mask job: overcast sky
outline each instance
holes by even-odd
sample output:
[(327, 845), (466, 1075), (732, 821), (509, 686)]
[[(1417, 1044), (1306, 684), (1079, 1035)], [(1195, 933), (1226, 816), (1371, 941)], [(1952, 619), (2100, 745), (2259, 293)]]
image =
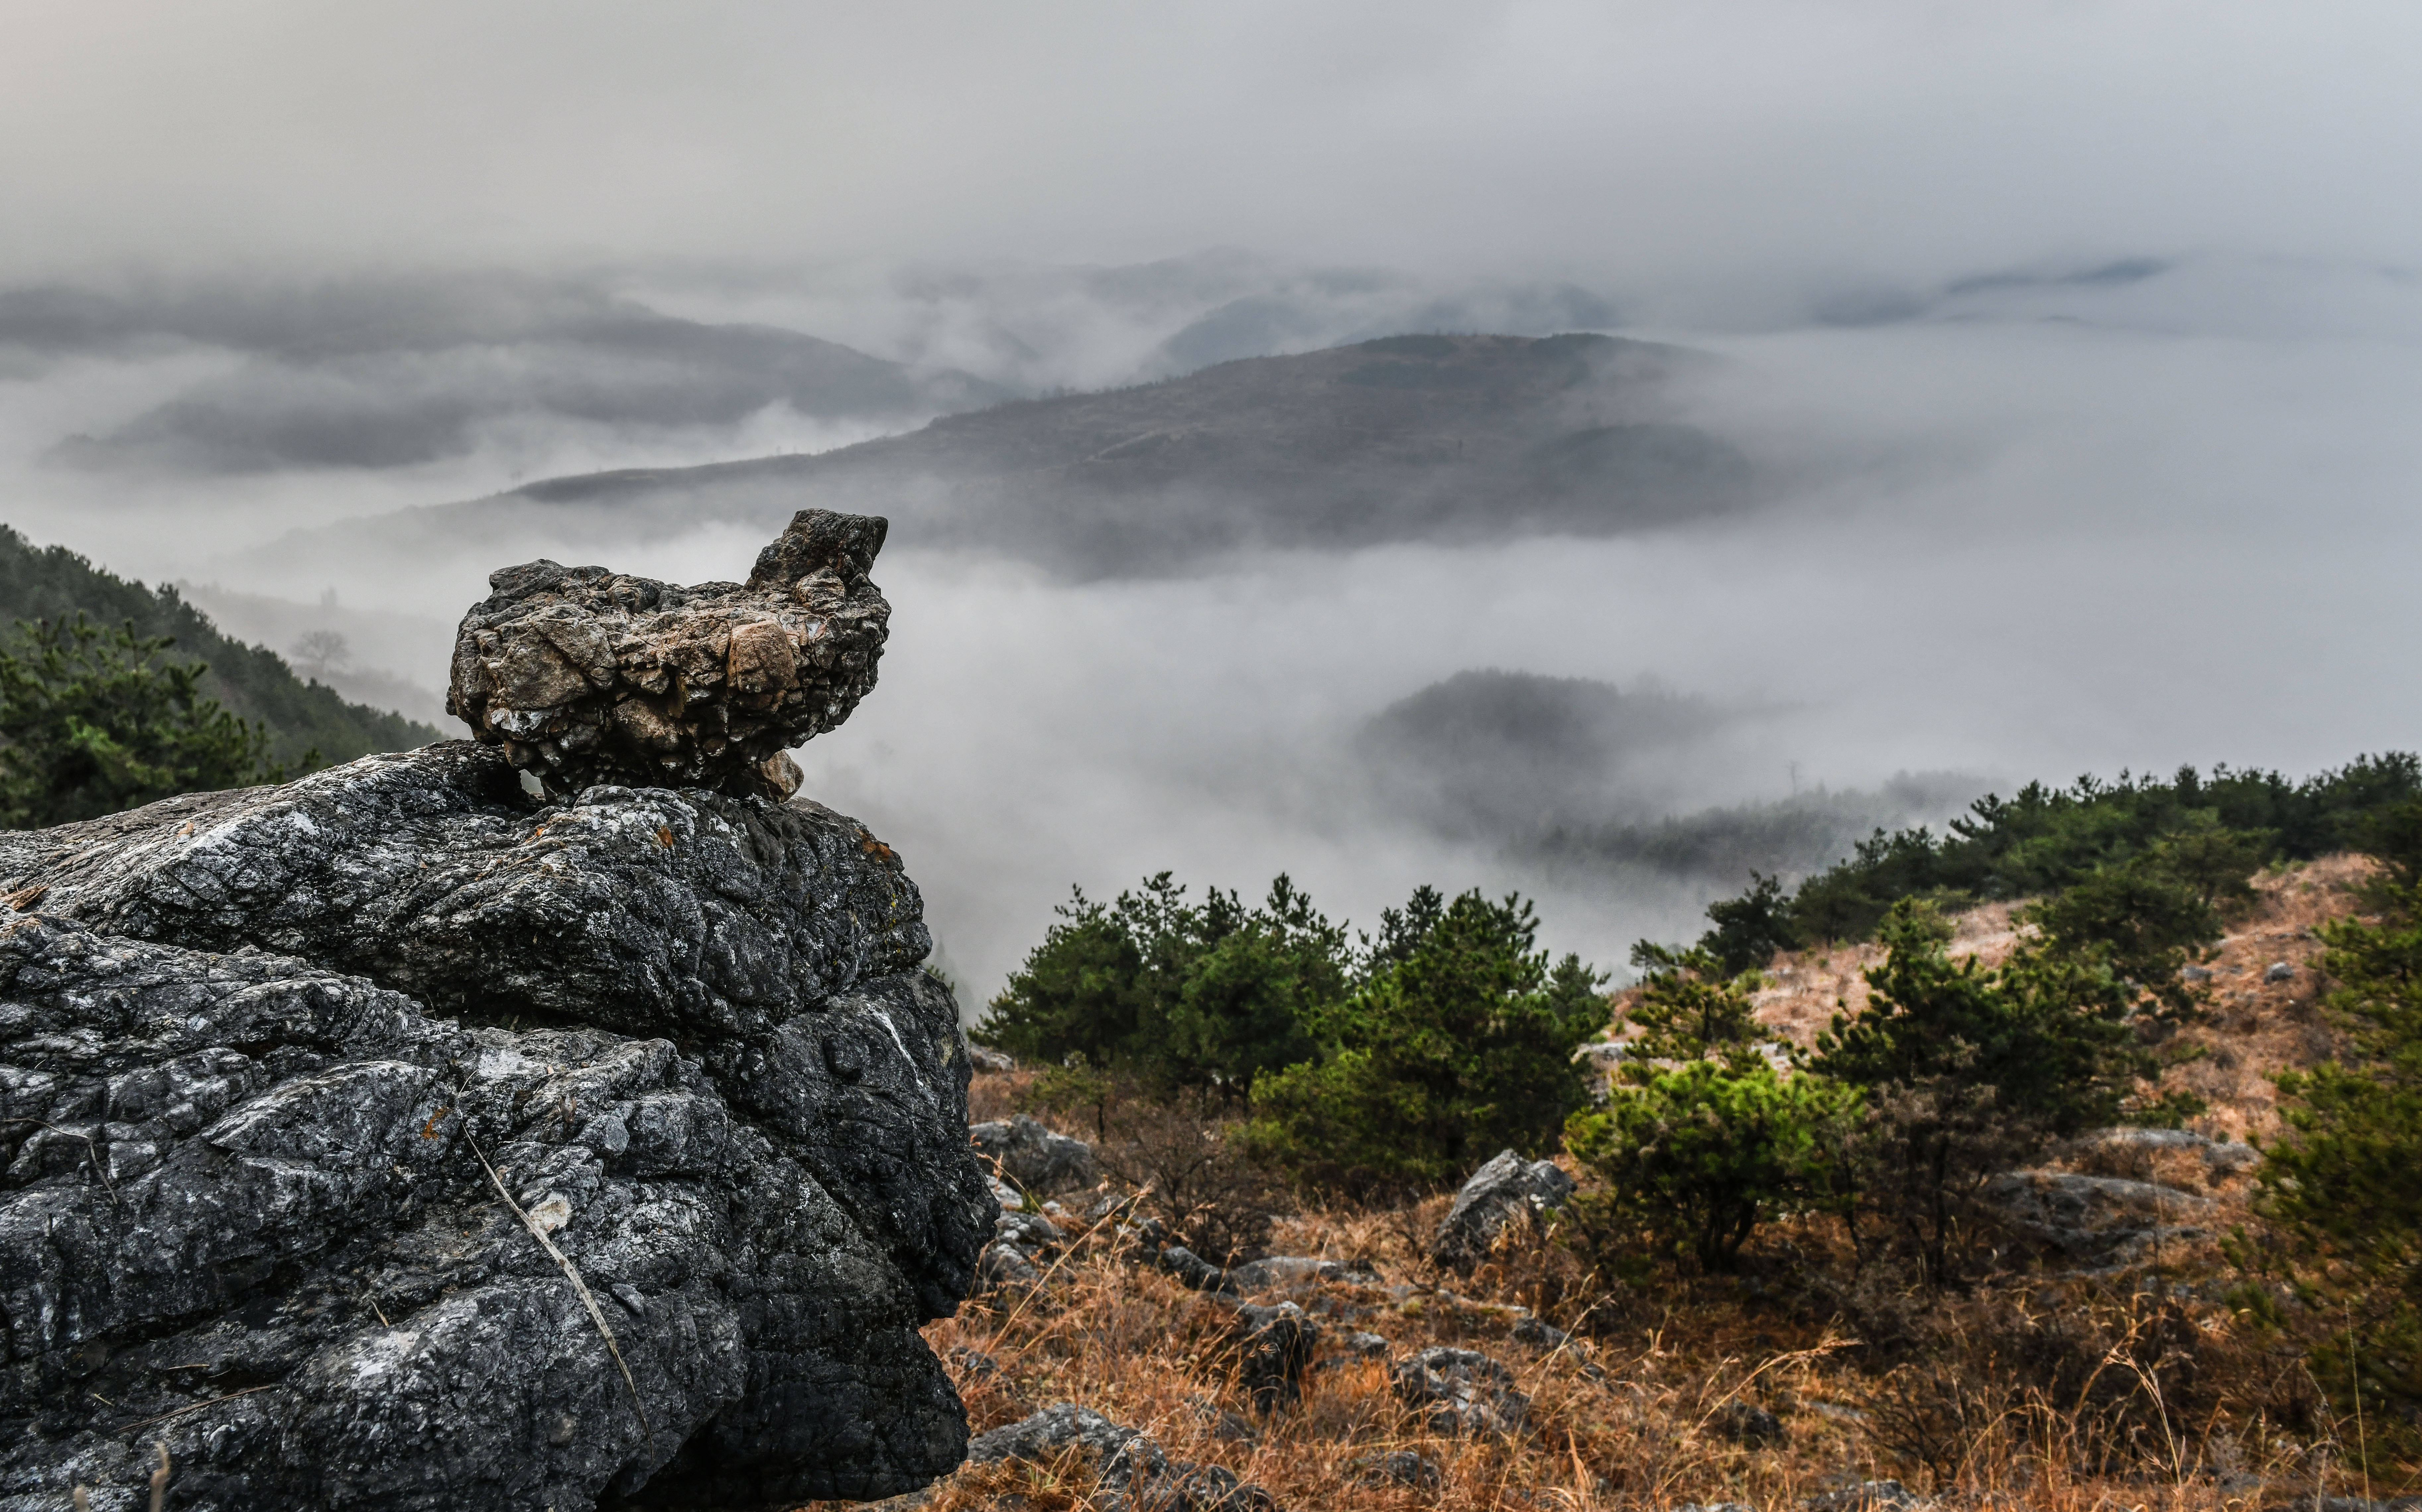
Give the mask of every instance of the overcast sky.
[(1931, 276), (2018, 260), (2225, 249), (2407, 263), (2422, 225), (2422, 93), (2413, 87), (2422, 11), (2404, 4), (2041, 3), (1987, 8), (1897, 0), (1565, 4), (837, 5), (558, 3), (345, 6), (18, 0), (0, 54), (0, 263), (22, 275), (243, 263), (308, 269), (361, 260), (1016, 259), (1124, 262), (1229, 244), (1428, 270), (1581, 268), (1714, 290), (1734, 277)]
[[(931, 559), (898, 538), (878, 575), (900, 606), (883, 692), (802, 757), (821, 793), (903, 841), (959, 966), (989, 991), (1072, 880), (1105, 893), (1158, 866), (1253, 889), (1283, 867), (1361, 921), (1417, 883), (1522, 882), (1484, 852), (1448, 848), (1361, 809), (1336, 749), (1379, 706), (1468, 666), (1634, 681), (1795, 715), (1761, 734), (1759, 781), (1701, 794), (1710, 803), (1780, 795), (1788, 767), (1842, 785), (1946, 766), (2002, 780), (2229, 758), (2310, 770), (2372, 748), (2422, 746), (2413, 562), (2422, 559), (2422, 8), (2406, 5), (1749, 3), (1140, 5), (18, 4), (0, 39), (0, 516), (123, 571), (288, 597), (287, 626), (325, 591), (384, 615), (362, 657), (433, 686), (451, 625), (490, 565), (474, 552), (296, 562), (288, 529), (476, 496), (552, 472), (820, 449), (920, 417), (800, 413), (736, 357), (703, 417), (659, 366), (567, 331), (617, 298), (695, 322), (759, 321), (1022, 391), (1162, 376), (1219, 310), (1259, 300), (1272, 343), (1301, 348), (1395, 329), (1606, 326), (1723, 352), (1737, 364), (1704, 421), (1806, 469), (1782, 508), (1644, 541), (1310, 555), (1156, 583), (1052, 584), (1012, 565)], [(1550, 890), (1549, 935), (1612, 963), (1633, 934), (1683, 928), (1699, 898), (1596, 897)], [(567, 533), (515, 547), (680, 579), (735, 575), (754, 545), (710, 530), (643, 550)], [(12, 293), (66, 287), (118, 298), (117, 323), (62, 334)], [(96, 436), (113, 467), (67, 465)]]

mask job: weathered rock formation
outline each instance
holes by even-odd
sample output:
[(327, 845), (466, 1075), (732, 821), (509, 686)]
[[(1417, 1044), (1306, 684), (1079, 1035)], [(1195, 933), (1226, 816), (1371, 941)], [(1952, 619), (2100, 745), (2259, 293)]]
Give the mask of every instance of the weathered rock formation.
[(966, 1139), (967, 1055), (950, 994), (920, 969), (929, 947), (919, 893), (888, 846), (829, 810), (700, 791), (593, 785), (551, 807), (526, 794), (505, 751), (463, 742), (355, 763), (283, 786), (183, 797), (108, 819), (0, 841), (0, 1508), (65, 1508), (79, 1483), (101, 1512), (141, 1505), (162, 1444), (178, 1510), (770, 1507), (906, 1491), (960, 1462), (967, 1431), (955, 1393), (916, 1330), (966, 1295), (999, 1210)]
[(890, 607), (868, 576), (888, 528), (882, 519), (813, 510), (799, 512), (781, 537), (761, 553), (747, 582), (676, 586), (590, 567), (534, 561), (491, 574), (492, 596), (467, 612), (457, 632), (447, 706), (484, 743), (501, 747), (511, 765), (533, 773), (550, 793), (568, 795), (600, 783), (704, 787), (733, 794), (788, 797), (800, 780), (785, 750), (841, 724), (874, 685)]

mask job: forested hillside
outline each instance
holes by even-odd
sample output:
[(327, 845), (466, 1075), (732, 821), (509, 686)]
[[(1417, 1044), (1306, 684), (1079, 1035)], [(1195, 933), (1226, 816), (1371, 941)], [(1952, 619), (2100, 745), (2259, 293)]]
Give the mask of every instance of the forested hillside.
[(332, 688), (298, 678), (280, 656), (264, 647), (247, 647), (229, 638), (168, 586), (156, 590), (117, 576), (63, 546), (37, 547), (13, 528), (0, 525), (0, 630), (20, 621), (72, 619), (80, 610), (95, 624), (112, 628), (131, 621), (139, 637), (172, 638), (172, 658), (202, 661), (210, 668), (197, 688), (242, 717), (267, 726), (273, 761), (292, 769), (313, 749), (327, 763), (342, 762), (370, 752), (414, 748), (441, 738), (433, 728), (396, 714), (344, 701)]

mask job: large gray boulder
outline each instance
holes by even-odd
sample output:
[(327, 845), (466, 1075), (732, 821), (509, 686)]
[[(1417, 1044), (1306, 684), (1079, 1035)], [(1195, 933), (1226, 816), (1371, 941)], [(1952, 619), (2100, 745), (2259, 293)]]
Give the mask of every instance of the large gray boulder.
[(2017, 1171), (1995, 1175), (1979, 1190), (1978, 1203), (2011, 1229), (2080, 1260), (2127, 1264), (2144, 1259), (2160, 1246), (2210, 1238), (2217, 1223), (2221, 1205), (2211, 1197), (2156, 1183), (2057, 1171)]
[(593, 788), (555, 808), (531, 800), (500, 752), (464, 743), (360, 762), (282, 787), (187, 797), (86, 825), (1, 838), (0, 1074), (0, 1508), (62, 1508), (80, 1483), (102, 1510), (139, 1505), (163, 1444), (180, 1510), (775, 1507), (911, 1490), (960, 1462), (967, 1428), (953, 1388), (916, 1331), (966, 1296), (998, 1210), (966, 1139), (967, 1054), (949, 993), (918, 968), (927, 944), (916, 890), (880, 842), (827, 810), (691, 791)]
[(738, 794), (787, 798), (799, 781), (785, 750), (840, 725), (874, 685), (890, 607), (868, 576), (888, 530), (885, 519), (810, 509), (761, 553), (746, 585), (721, 582), (686, 587), (543, 559), (492, 573), (491, 594), (460, 622), (447, 708), (554, 793), (570, 794), (599, 783), (705, 787)]
[(1509, 1226), (1533, 1222), (1546, 1210), (1559, 1205), (1575, 1191), (1575, 1180), (1549, 1160), (1528, 1161), (1508, 1148), (1481, 1166), (1464, 1184), (1433, 1237), (1432, 1257), (1438, 1265), (1467, 1271), (1483, 1260)]

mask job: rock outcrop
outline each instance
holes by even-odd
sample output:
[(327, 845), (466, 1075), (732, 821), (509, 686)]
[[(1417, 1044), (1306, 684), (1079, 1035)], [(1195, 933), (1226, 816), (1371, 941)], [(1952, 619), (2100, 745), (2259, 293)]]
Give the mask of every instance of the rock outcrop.
[(524, 791), (507, 751), (462, 742), (355, 763), (283, 786), (183, 797), (103, 820), (1, 840), (0, 1068), (0, 1506), (63, 1509), (80, 1483), (103, 1511), (140, 1504), (162, 1444), (179, 1512), (621, 1506), (774, 1507), (910, 1490), (960, 1462), (967, 1428), (954, 1391), (916, 1330), (966, 1296), (999, 1210), (966, 1139), (967, 1054), (950, 993), (920, 969), (929, 946), (919, 893), (888, 846), (819, 806), (702, 791), (593, 785), (546, 806)]
[(1466, 1271), (1483, 1260), (1508, 1225), (1532, 1222), (1545, 1210), (1561, 1205), (1575, 1190), (1575, 1180), (1549, 1160), (1526, 1161), (1509, 1148), (1484, 1164), (1463, 1185), (1433, 1238), (1432, 1258), (1442, 1267)]
[(600, 783), (703, 787), (734, 794), (787, 798), (800, 780), (785, 750), (841, 724), (874, 685), (890, 607), (868, 576), (888, 530), (884, 519), (813, 510), (799, 512), (782, 536), (761, 553), (747, 582), (678, 586), (592, 568), (539, 560), (491, 574), (492, 596), (470, 610), (458, 627), (447, 708), (554, 793), (568, 795)]

